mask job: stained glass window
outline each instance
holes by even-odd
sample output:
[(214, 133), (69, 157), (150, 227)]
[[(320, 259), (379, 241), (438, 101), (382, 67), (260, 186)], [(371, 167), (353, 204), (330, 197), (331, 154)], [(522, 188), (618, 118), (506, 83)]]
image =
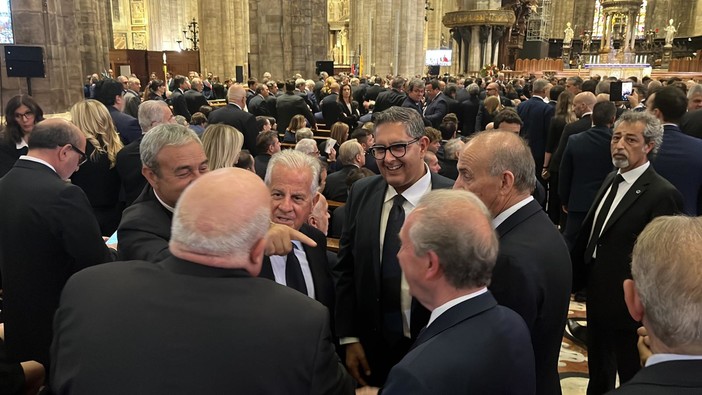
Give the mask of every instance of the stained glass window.
[(0, 44), (13, 44), (14, 40), (12, 24), (11, 10), (10, 5), (10, 0), (0, 0)]
[[(602, 36), (605, 22), (601, 7), (600, 0), (595, 0), (595, 9), (593, 22), (592, 37), (596, 37), (600, 38)], [(636, 21), (636, 25), (635, 30), (637, 38), (644, 38), (645, 28), (644, 23), (646, 15), (647, 4), (647, 0), (643, 0), (642, 4), (639, 11), (638, 20)]]

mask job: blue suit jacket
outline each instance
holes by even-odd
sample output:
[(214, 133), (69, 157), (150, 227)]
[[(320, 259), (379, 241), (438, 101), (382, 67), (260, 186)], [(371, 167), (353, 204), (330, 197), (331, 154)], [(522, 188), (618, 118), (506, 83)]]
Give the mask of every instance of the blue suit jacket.
[(551, 120), (554, 114), (554, 108), (546, 103), (540, 97), (533, 97), (528, 100), (520, 104), (517, 108), (518, 114), (524, 123), (521, 130), (520, 135), (526, 139), (529, 145), (536, 164), (536, 171), (539, 175), (543, 166), (547, 136)]
[(568, 138), (563, 157), (560, 165), (558, 191), (561, 200), (567, 207), (569, 212), (578, 212), (587, 213), (593, 203), (596, 194), (606, 176), (613, 170), (610, 151), (612, 132), (608, 127), (594, 127), (586, 131), (573, 135)]
[(142, 131), (137, 119), (127, 114), (121, 112), (113, 106), (107, 106), (115, 127), (117, 130), (124, 145), (127, 145), (131, 142), (140, 138), (142, 134)]
[(702, 140), (686, 135), (676, 125), (668, 124), (664, 126), (663, 142), (657, 155), (652, 159), (652, 163), (657, 173), (674, 185), (683, 195), (684, 207), (683, 212), (688, 215), (696, 216), (702, 213), (702, 206), (700, 202), (700, 192), (702, 188)]
[(448, 105), (446, 100), (446, 96), (442, 93), (439, 93), (426, 107), (424, 113), (424, 117), (429, 120), (434, 128), (438, 128), (443, 118), (448, 112)]
[(489, 292), (458, 304), (442, 314), (420, 334), (411, 351), (392, 369), (382, 390), (381, 395), (406, 394), (535, 394), (535, 378), (533, 354), (527, 329), (522, 319), (510, 309), (498, 305)]

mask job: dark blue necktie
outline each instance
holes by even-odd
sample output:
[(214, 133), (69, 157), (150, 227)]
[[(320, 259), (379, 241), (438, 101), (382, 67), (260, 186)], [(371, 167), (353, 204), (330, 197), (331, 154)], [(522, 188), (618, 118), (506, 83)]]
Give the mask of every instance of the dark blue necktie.
[(400, 294), (401, 286), (402, 272), (397, 258), (397, 254), (400, 248), (399, 232), (404, 222), (405, 216), (403, 206), (405, 199), (402, 195), (398, 194), (394, 198), (392, 207), (389, 214), (386, 227), (383, 246), (381, 267), (382, 277), (381, 302), (383, 314), (383, 327), (385, 334), (391, 338), (401, 338), (403, 335), (403, 331)]
[(308, 296), (306, 284), (302, 272), (300, 263), (295, 254), (295, 249), (297, 248), (293, 243), (293, 248), (288, 254), (286, 260), (285, 272), (286, 282), (287, 286), (296, 290)]

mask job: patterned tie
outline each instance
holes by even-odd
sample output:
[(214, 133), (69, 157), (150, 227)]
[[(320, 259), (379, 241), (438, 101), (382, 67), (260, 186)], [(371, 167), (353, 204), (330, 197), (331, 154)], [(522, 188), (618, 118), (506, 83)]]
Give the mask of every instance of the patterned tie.
[(593, 228), (593, 232), (585, 252), (585, 262), (589, 263), (595, 250), (606, 219), (608, 215), (615, 197), (617, 193), (619, 185), (624, 180), (621, 174), (617, 174), (611, 186), (611, 189), (604, 202), (598, 214)]
[(297, 248), (293, 243), (293, 248), (287, 255), (285, 271), (286, 283), (287, 286), (296, 290), (308, 296), (306, 284), (302, 272), (300, 263), (295, 254), (295, 249)]
[(397, 254), (400, 248), (399, 233), (405, 218), (403, 206), (405, 199), (402, 195), (398, 194), (394, 198), (392, 207), (389, 214), (384, 238), (381, 267), (382, 272), (381, 304), (383, 315), (383, 327), (385, 334), (391, 338), (398, 339), (403, 336), (403, 330), (400, 295), (401, 289), (402, 270), (397, 259)]

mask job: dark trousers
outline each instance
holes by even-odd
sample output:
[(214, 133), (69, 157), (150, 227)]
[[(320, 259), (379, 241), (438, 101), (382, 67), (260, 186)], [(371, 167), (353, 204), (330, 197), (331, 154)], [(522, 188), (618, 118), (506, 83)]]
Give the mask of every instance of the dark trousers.
[(620, 385), (630, 380), (638, 371), (641, 367), (637, 346), (638, 336), (635, 329), (623, 330), (611, 328), (611, 323), (592, 320), (588, 319), (587, 338), (589, 381), (587, 391), (587, 395), (600, 395), (614, 389), (616, 374), (619, 374)]
[(367, 383), (372, 386), (382, 387), (386, 380), (389, 372), (393, 366), (397, 364), (408, 352), (412, 344), (412, 340), (408, 338), (402, 337), (391, 343), (381, 336), (378, 336), (373, 339), (367, 341), (361, 340), (371, 371), (371, 376), (367, 379)]
[[(575, 243), (579, 233), (581, 231), (582, 225), (587, 214), (586, 212), (573, 212), (569, 211), (565, 223), (563, 230), (563, 235), (568, 247), (571, 251)], [(590, 232), (592, 229), (586, 229), (585, 232)]]

